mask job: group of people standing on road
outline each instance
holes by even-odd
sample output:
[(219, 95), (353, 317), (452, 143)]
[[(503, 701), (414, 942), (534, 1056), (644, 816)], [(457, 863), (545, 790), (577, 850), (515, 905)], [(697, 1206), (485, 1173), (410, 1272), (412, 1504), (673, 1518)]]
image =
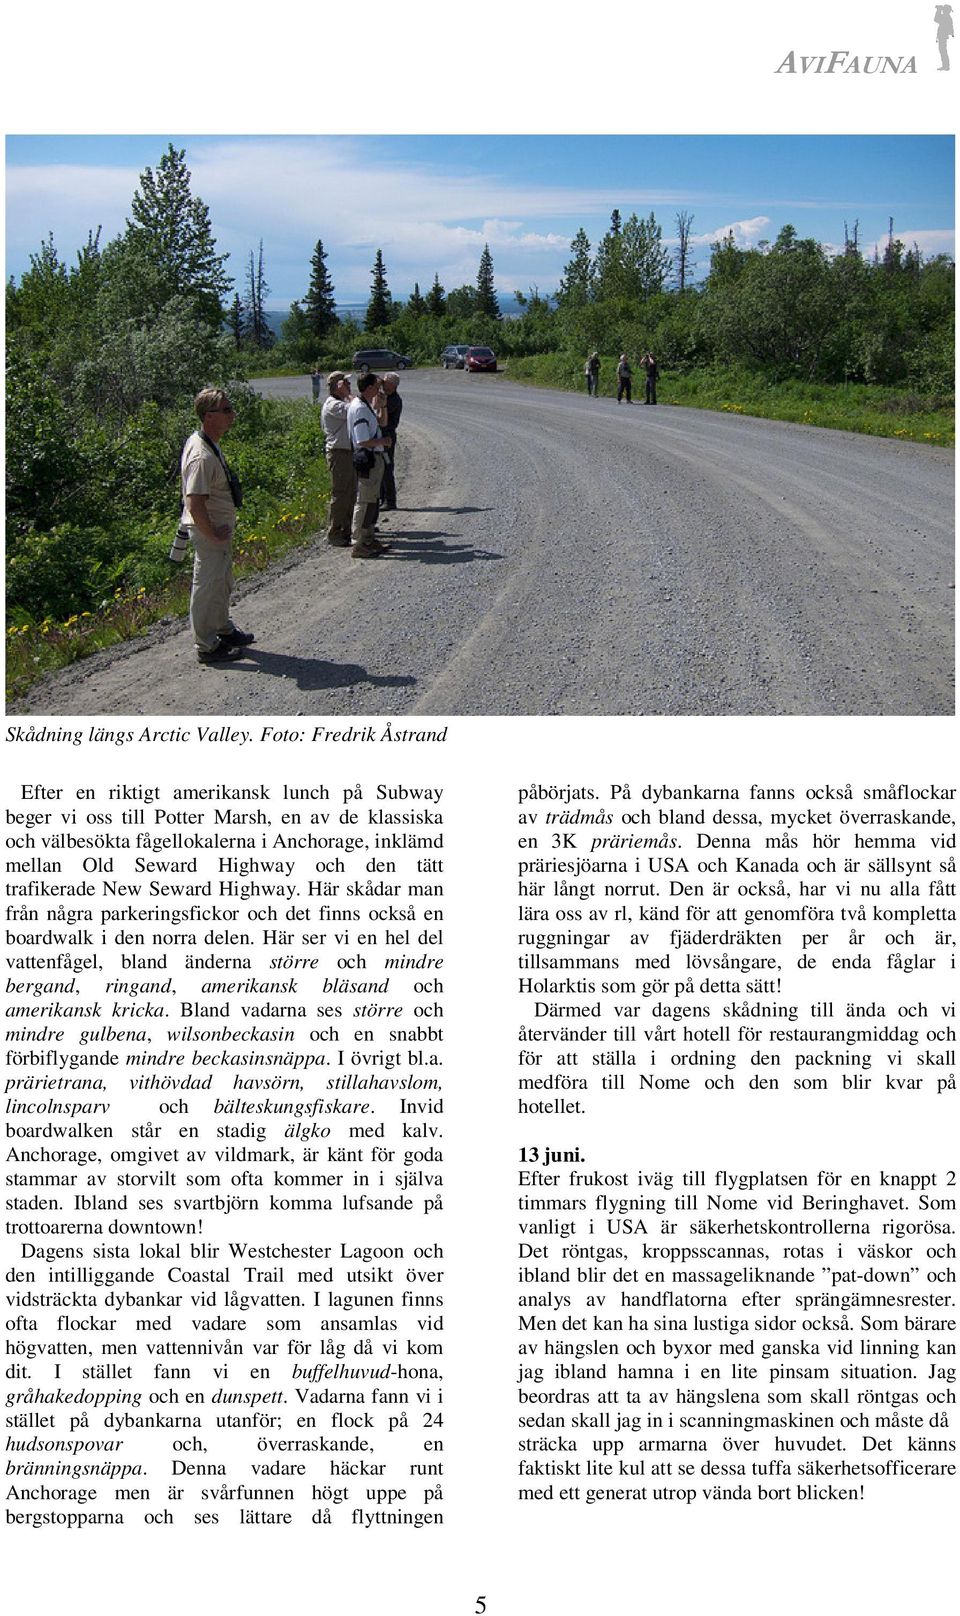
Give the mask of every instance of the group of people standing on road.
[(332, 481), (327, 536), (328, 544), (351, 549), (352, 556), (366, 560), (383, 554), (391, 547), (375, 536), (379, 511), (396, 511), (395, 449), (403, 402), (399, 392), (399, 374), (391, 372), (381, 377), (370, 371), (359, 376), (356, 397), (352, 397), (351, 377), (340, 370), (331, 372), (327, 379), (328, 396), (323, 405), (321, 418), (326, 440), (325, 451)]
[[(331, 486), (327, 536), (329, 545), (350, 549), (353, 558), (375, 559), (391, 548), (377, 537), (379, 512), (396, 510), (395, 450), (403, 405), (397, 372), (359, 374), (355, 396), (348, 373), (337, 369), (327, 376), (327, 392), (321, 415)], [(219, 443), (236, 416), (226, 392), (207, 387), (193, 401), (201, 425), (185, 444), (180, 466), (183, 497), (180, 533), (193, 544), (194, 564), (190, 616), (200, 663), (235, 661), (255, 639), (253, 634), (238, 629), (229, 615), (232, 586), (232, 540), (241, 494), (239, 482), (225, 462)], [(632, 402), (633, 369), (625, 352), (617, 366), (617, 402)], [(655, 404), (659, 366), (648, 350), (638, 362), (645, 374), (645, 404)], [(593, 351), (584, 366), (588, 395), (599, 397), (600, 356)], [(310, 375), (313, 400), (319, 403), (323, 377), (317, 366)]]
[[(194, 563), (189, 615), (199, 663), (218, 664), (239, 660), (256, 637), (234, 625), (229, 611), (233, 586), (232, 551), (236, 514), (243, 498), (239, 481), (225, 460), (219, 442), (235, 421), (235, 410), (225, 390), (209, 387), (198, 393), (193, 403), (200, 425), (183, 447), (180, 469), (182, 500), (180, 528), (170, 556), (178, 560), (192, 543)], [(350, 548), (352, 556), (364, 559), (380, 557), (391, 547), (377, 538), (377, 514), (398, 509), (394, 457), (402, 407), (398, 374), (361, 373), (354, 398), (350, 375), (336, 370), (327, 377), (328, 396), (321, 411), (331, 483), (327, 539), (331, 545)], [(319, 371), (312, 376), (314, 398), (319, 402)]]
[[(659, 372), (658, 362), (652, 353), (647, 350), (639, 361), (640, 367), (645, 373), (645, 404), (657, 404), (656, 389)], [(633, 369), (625, 352), (619, 358), (617, 370), (617, 399), (618, 405), (625, 398), (628, 403), (632, 403)], [(600, 358), (598, 352), (592, 352), (585, 361), (584, 370), (588, 396), (599, 397)]]

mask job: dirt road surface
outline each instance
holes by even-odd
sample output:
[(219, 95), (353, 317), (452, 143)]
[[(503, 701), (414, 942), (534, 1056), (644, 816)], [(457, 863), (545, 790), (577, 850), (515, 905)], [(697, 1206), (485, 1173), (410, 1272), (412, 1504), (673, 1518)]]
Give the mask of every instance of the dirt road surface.
[[(198, 665), (186, 624), (160, 625), (145, 637), (45, 680), (11, 711), (52, 714), (207, 715), (708, 714), (941, 714), (953, 711), (953, 453), (904, 443), (728, 415), (524, 388), (502, 377), (425, 370), (406, 373), (398, 469), (401, 508), (380, 529), (395, 544), (387, 557), (363, 562), (319, 539), (300, 559), (246, 586), (236, 605), (235, 620), (258, 635), (245, 660), (217, 668)], [(268, 396), (309, 398), (309, 378), (258, 383)]]

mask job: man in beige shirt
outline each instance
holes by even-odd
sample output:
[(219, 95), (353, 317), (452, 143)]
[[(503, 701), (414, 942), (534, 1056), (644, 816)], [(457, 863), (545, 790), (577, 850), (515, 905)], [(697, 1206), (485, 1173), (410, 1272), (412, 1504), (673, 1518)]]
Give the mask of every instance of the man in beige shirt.
[(230, 599), (233, 585), (232, 544), (240, 486), (228, 468), (219, 447), (219, 441), (235, 420), (235, 410), (223, 389), (205, 388), (193, 400), (201, 426), (185, 443), (181, 460), (181, 479), (183, 494), (182, 524), (188, 529), (195, 549), (190, 614), (199, 661), (205, 664), (236, 660), (256, 636), (237, 629), (230, 618)]
[(348, 548), (351, 541), (351, 523), (356, 493), (356, 478), (347, 413), (351, 396), (351, 380), (343, 371), (333, 371), (328, 378), (329, 396), (323, 404), (321, 419), (325, 438), (325, 454), (330, 473), (331, 489), (327, 533), (328, 544)]

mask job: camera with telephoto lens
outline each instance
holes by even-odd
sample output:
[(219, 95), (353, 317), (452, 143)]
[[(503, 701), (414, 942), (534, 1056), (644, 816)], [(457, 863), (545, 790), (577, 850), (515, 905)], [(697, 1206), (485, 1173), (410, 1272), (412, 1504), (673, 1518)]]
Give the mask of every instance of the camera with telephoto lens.
[(182, 525), (178, 528), (168, 554), (169, 561), (180, 563), (184, 560), (190, 545), (190, 535), (188, 529)]

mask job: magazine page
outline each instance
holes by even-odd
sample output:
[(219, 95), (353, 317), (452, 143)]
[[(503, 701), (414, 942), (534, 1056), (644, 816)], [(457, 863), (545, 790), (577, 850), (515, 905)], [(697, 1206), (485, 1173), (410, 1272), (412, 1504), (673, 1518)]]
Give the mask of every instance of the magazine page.
[(952, 7), (709, 8), (697, 0), (677, 15), (451, 17), (427, 5), (392, 19), (280, 16), (134, 19), (107, 6), (15, 20), (7, 120), (4, 1264), (4, 1551), (15, 1608), (90, 1613), (284, 1609), (412, 1616), (626, 1613), (652, 1601), (682, 1614), (894, 1610), (955, 1599), (956, 1429), (956, 746), (954, 650), (954, 40)]

